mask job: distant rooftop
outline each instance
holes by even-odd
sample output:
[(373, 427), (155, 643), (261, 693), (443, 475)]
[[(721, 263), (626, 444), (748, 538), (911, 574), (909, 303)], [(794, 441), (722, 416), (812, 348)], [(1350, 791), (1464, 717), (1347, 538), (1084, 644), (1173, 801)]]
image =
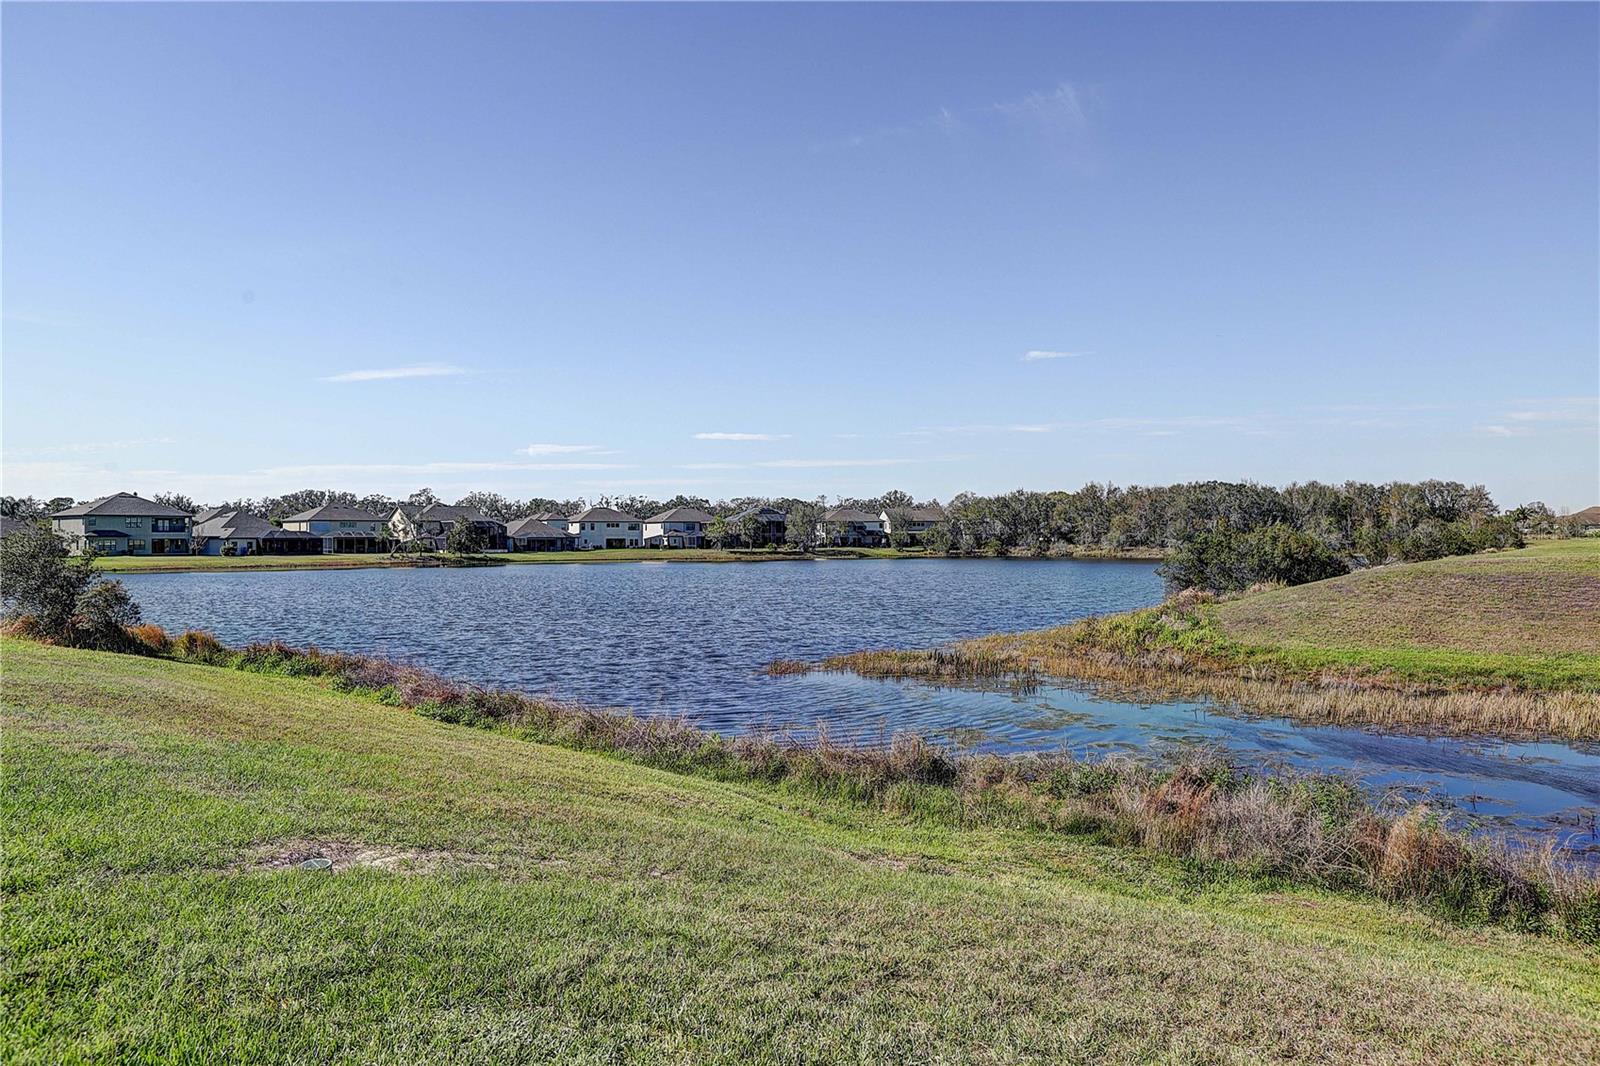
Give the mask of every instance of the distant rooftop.
[(51, 514), (51, 518), (81, 517), (90, 515), (114, 517), (133, 516), (144, 517), (191, 517), (187, 511), (152, 501), (131, 493), (117, 493)]

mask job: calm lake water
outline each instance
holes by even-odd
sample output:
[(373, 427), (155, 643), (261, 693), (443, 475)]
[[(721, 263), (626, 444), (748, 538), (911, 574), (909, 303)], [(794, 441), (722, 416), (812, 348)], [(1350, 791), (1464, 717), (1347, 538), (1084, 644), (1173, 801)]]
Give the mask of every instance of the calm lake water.
[(652, 713), (681, 714), (716, 731), (827, 728), (833, 737), (869, 742), (905, 729), (960, 748), (985, 751), (1070, 750), (1076, 754), (1156, 754), (1188, 745), (1224, 746), (1249, 765), (1338, 772), (1358, 777), (1385, 802), (1401, 805), (1424, 801), (1449, 808), (1456, 823), (1502, 833), (1553, 832), (1572, 850), (1600, 858), (1600, 751), (1561, 744), (1402, 736), (1223, 714), (1203, 703), (1136, 704), (1096, 698), (1087, 687), (1050, 686), (1022, 693), (823, 675), (771, 678), (760, 671), (775, 658), (813, 659), (866, 648), (915, 648), (998, 631), (1034, 628), (1157, 603), (1163, 590), (1152, 563), (994, 560), (865, 560), (744, 564), (660, 563), (123, 575), (146, 618), (170, 629), (206, 628), (230, 644), (269, 639), (410, 660), (452, 678)]

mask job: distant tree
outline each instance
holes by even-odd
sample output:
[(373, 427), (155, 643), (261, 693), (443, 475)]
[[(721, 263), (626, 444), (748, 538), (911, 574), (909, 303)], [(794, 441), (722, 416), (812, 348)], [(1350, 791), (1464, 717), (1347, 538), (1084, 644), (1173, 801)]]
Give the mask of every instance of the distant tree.
[(913, 497), (908, 493), (900, 490), (890, 490), (882, 495), (876, 502), (878, 506), (876, 510), (885, 511), (904, 510), (912, 508), (915, 504)]
[(721, 548), (727, 543), (730, 537), (730, 528), (724, 517), (716, 516), (705, 527), (705, 539), (710, 542), (713, 547)]
[(922, 541), (925, 550), (931, 554), (950, 554), (954, 549), (954, 541), (947, 523), (940, 523), (931, 527), (923, 534)]
[(739, 520), (733, 527), (733, 531), (744, 544), (749, 547), (756, 547), (761, 546), (767, 541), (767, 527), (765, 522), (757, 511), (752, 510), (750, 514)]
[(410, 494), (406, 501), (408, 505), (419, 508), (425, 507), (440, 502), (437, 497), (430, 488), (424, 487)]
[(482, 530), (472, 522), (457, 520), (446, 533), (446, 547), (452, 554), (467, 555), (481, 553), (487, 546), (487, 538)]
[(158, 493), (152, 496), (153, 502), (178, 509), (190, 515), (196, 514), (201, 510), (190, 497), (179, 493)]
[(1163, 564), (1162, 574), (1176, 588), (1196, 587), (1215, 592), (1239, 591), (1259, 583), (1301, 584), (1347, 573), (1350, 566), (1314, 536), (1282, 523), (1241, 533), (1225, 526), (1187, 538)]
[(913, 538), (908, 529), (910, 518), (910, 511), (905, 507), (887, 508), (884, 512), (889, 518), (889, 540), (890, 546), (899, 549), (904, 549), (912, 544)]
[(474, 508), (484, 515), (502, 521), (511, 519), (514, 507), (511, 501), (497, 493), (476, 491), (457, 500), (455, 506)]
[(788, 544), (801, 551), (809, 551), (815, 548), (818, 542), (817, 528), (825, 508), (818, 502), (794, 501), (788, 506), (785, 527), (785, 539)]

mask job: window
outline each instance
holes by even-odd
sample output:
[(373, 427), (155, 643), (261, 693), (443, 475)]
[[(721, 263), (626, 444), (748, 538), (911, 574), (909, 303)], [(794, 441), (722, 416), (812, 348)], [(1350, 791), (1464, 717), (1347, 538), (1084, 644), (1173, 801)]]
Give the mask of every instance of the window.
[(606, 522), (605, 525), (607, 529), (618, 528), (620, 523), (613, 522)]
[(97, 523), (97, 519), (91, 516), (85, 518), (85, 524), (86, 528), (95, 528)]
[(129, 543), (129, 548), (130, 552), (140, 552), (145, 551), (147, 542), (142, 539), (131, 539)]
[(128, 517), (126, 520), (126, 525), (130, 528), (143, 528), (143, 517)]
[(354, 529), (357, 524), (353, 521), (339, 521), (339, 527), (343, 529)]

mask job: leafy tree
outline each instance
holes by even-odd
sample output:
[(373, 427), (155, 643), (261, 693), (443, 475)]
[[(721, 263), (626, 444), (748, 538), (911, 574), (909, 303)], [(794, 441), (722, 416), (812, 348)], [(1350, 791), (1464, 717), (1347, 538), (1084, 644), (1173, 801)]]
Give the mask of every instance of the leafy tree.
[(1171, 585), (1178, 588), (1200, 588), (1215, 592), (1239, 591), (1258, 583), (1300, 584), (1348, 573), (1349, 566), (1315, 536), (1281, 523), (1259, 529), (1242, 532), (1223, 527), (1197, 534), (1180, 544), (1160, 570)]
[(115, 650), (127, 648), (129, 639), (122, 627), (137, 622), (140, 614), (120, 581), (97, 578), (91, 552), (71, 557), (61, 537), (42, 525), (30, 525), (0, 540), (0, 570), (5, 578), (0, 596), (6, 620), (28, 619), (29, 630), (40, 638), (69, 645)]
[(456, 520), (446, 534), (446, 547), (449, 552), (459, 555), (467, 555), (481, 553), (487, 546), (487, 538), (483, 531), (474, 523), (464, 520)]
[(730, 538), (730, 528), (724, 517), (716, 516), (705, 526), (705, 539), (709, 541), (713, 547), (723, 547)]
[(167, 506), (173, 507), (192, 515), (199, 512), (202, 508), (198, 507), (193, 499), (180, 493), (158, 493), (152, 496), (153, 502)]
[(816, 547), (818, 536), (817, 527), (825, 510), (820, 502), (807, 502), (795, 500), (787, 509), (787, 516), (785, 526), (785, 538), (787, 543), (798, 550), (810, 551)]
[(753, 511), (733, 526), (733, 532), (739, 537), (743, 544), (749, 547), (763, 546), (767, 538), (767, 529), (766, 524), (757, 512)]

